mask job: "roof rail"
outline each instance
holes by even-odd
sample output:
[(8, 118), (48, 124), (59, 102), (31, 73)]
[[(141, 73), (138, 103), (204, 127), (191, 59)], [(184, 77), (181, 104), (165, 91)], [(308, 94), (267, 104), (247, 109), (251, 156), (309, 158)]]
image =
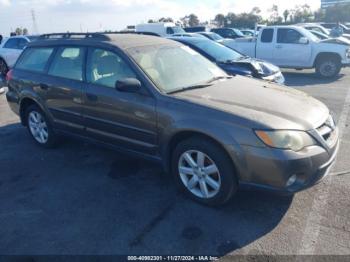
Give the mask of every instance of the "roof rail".
[(103, 33), (52, 33), (50, 34), (46, 34), (40, 35), (39, 39), (43, 40), (56, 39), (54, 40), (61, 39), (87, 39), (106, 40), (110, 40), (110, 38)]

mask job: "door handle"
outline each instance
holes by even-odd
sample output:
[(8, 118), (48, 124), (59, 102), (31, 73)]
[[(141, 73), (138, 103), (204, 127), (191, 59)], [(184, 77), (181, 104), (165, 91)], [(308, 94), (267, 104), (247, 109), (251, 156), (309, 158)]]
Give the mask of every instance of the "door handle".
[(42, 84), (41, 82), (40, 87), (42, 90), (48, 90), (49, 89), (49, 85), (45, 84)]
[(98, 96), (93, 94), (86, 94), (87, 98), (89, 101), (94, 102), (98, 101)]
[(282, 49), (282, 45), (277, 45), (276, 48), (278, 49)]

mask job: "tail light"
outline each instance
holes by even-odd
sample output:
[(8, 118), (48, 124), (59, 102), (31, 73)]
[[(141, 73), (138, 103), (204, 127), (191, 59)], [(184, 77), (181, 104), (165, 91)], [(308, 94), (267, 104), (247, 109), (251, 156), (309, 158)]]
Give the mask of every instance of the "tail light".
[(13, 75), (13, 71), (11, 70), (9, 70), (6, 75), (6, 80), (8, 83), (11, 79), (12, 81)]

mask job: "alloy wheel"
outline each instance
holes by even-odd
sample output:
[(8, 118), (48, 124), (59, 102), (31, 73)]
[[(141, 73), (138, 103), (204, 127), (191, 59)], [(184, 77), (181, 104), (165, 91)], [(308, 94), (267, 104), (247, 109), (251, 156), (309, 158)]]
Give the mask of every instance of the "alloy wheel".
[(28, 117), (28, 122), (30, 131), (35, 140), (41, 144), (44, 144), (48, 142), (49, 134), (47, 124), (44, 118), (41, 113), (35, 111), (31, 111)]
[(332, 61), (328, 61), (323, 63), (322, 63), (320, 67), (320, 71), (321, 75), (326, 77), (330, 77), (334, 75), (335, 75), (337, 69), (337, 65), (333, 62)]
[(183, 153), (179, 159), (178, 168), (179, 173), (181, 180), (184, 185), (191, 193), (200, 198), (205, 199), (213, 198), (215, 196), (219, 193), (221, 186), (221, 178), (219, 170), (217, 166), (213, 160), (209, 156), (202, 152), (197, 150), (191, 150)]

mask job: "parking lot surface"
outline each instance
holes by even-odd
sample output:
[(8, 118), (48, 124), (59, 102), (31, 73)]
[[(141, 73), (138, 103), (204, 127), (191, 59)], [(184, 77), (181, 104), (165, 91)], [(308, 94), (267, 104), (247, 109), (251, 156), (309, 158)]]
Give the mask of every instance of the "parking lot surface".
[(108, 255), (112, 254), (167, 255), (200, 255), (227, 256), (235, 254), (249, 255), (350, 254), (350, 141), (349, 118), (350, 90), (350, 69), (345, 69), (337, 80), (320, 80), (310, 71), (284, 71), (288, 87), (305, 91), (324, 102), (338, 117), (342, 136), (339, 156), (330, 176), (313, 188), (289, 197), (245, 189), (240, 191), (232, 203), (222, 208), (213, 209), (194, 203), (176, 192), (171, 180), (164, 175), (160, 166), (150, 162), (117, 153), (104, 148), (68, 138), (62, 138), (60, 145), (55, 150), (45, 150), (35, 145), (18, 119), (8, 108), (4, 94), (0, 98), (0, 253), (23, 255), (61, 254)]

